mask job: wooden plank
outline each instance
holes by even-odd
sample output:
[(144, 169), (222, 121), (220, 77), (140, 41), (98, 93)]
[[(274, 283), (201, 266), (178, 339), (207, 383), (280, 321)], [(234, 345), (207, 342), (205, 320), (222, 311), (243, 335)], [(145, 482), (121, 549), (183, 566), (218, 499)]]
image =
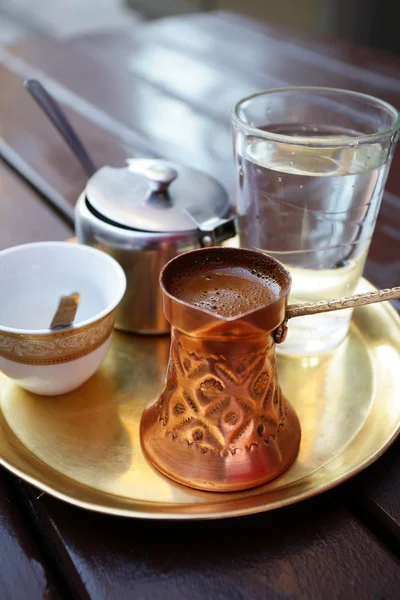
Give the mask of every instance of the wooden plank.
[(37, 501), (34, 489), (28, 487), (28, 494), (53, 548), (62, 548), (60, 559), (65, 573), (71, 572), (71, 577), (79, 575), (88, 596), (96, 600), (112, 598), (134, 598), (162, 600), (169, 596), (177, 600), (190, 598), (194, 600), (279, 599), (330, 598), (360, 598), (367, 600), (378, 598), (397, 598), (400, 591), (400, 567), (395, 558), (347, 511), (341, 508), (331, 493), (295, 506), (249, 517), (216, 521), (170, 522), (133, 520), (100, 515), (78, 509), (44, 495)]
[(50, 208), (46, 205), (40, 197), (33, 193), (29, 185), (22, 180), (17, 174), (2, 162), (0, 166), (0, 250), (16, 245), (31, 242), (64, 240), (71, 235), (72, 229)]
[(54, 600), (61, 598), (62, 594), (58, 590), (55, 580), (34, 537), (32, 523), (29, 518), (25, 518), (20, 510), (17, 497), (14, 493), (11, 477), (4, 469), (0, 467), (0, 587), (2, 600)]
[[(379, 214), (368, 257), (365, 270), (365, 276), (371, 280), (376, 286), (382, 289), (396, 285), (400, 282), (400, 197), (393, 194), (387, 193), (385, 197)], [(394, 305), (400, 313), (400, 301), (395, 301)]]
[(379, 460), (363, 473), (352, 480), (340, 490), (341, 497), (356, 513), (361, 518), (366, 521), (371, 528), (376, 531), (378, 536), (382, 536), (385, 543), (400, 557), (400, 505), (398, 492), (399, 488), (399, 472), (400, 438)]
[(246, 36), (251, 37), (256, 29), (275, 39), (285, 40), (301, 48), (305, 48), (316, 55), (338, 60), (343, 63), (343, 70), (353, 70), (355, 66), (365, 70), (364, 77), (374, 78), (371, 74), (379, 73), (396, 79), (400, 61), (399, 56), (376, 48), (355, 44), (345, 40), (342, 36), (339, 40), (336, 36), (327, 38), (311, 33), (306, 36), (299, 36), (296, 32), (263, 22), (257, 22), (250, 18), (227, 11), (217, 11), (212, 15), (230, 23), (234, 23), (246, 31)]

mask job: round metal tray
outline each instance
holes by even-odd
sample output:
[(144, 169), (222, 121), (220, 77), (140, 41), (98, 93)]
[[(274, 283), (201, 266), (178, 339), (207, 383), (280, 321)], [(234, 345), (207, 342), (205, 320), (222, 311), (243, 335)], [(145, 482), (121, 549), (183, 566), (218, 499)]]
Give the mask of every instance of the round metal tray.
[[(116, 332), (106, 361), (96, 375), (77, 391), (58, 397), (41, 397), (23, 391), (0, 372), (0, 461), (6, 468), (47, 493), (78, 506), (109, 514), (156, 519), (197, 519), (230, 517), (274, 509), (311, 497), (344, 481), (376, 460), (394, 440), (400, 428), (400, 318), (388, 302), (356, 309), (348, 338), (332, 355), (278, 358), (279, 378), (283, 391), (293, 404), (301, 421), (302, 437), (300, 452), (296, 461), (282, 476), (261, 487), (237, 493), (215, 493), (195, 491), (172, 482), (152, 468), (142, 456), (139, 438), (139, 424), (143, 407), (155, 397), (162, 386), (169, 352), (169, 338), (134, 336)], [(359, 291), (374, 289), (363, 279)]]

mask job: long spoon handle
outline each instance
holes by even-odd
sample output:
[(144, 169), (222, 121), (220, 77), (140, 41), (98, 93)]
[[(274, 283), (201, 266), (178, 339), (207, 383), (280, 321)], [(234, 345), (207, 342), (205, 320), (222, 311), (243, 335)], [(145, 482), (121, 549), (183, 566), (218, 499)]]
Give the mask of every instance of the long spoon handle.
[(54, 98), (50, 95), (39, 81), (32, 79), (24, 81), (24, 86), (60, 133), (80, 163), (87, 175), (91, 176), (96, 170), (94, 163), (85, 147), (73, 128), (68, 118)]

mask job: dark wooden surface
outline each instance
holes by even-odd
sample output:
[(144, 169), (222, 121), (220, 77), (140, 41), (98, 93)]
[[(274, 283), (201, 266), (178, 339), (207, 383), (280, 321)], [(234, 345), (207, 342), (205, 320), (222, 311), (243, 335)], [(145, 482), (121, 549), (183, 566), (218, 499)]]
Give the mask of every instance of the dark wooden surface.
[(16, 177), (14, 171), (7, 165), (3, 163), (0, 166), (0, 192), (1, 196), (0, 207), (0, 250), (16, 245), (31, 242), (51, 240), (63, 240), (69, 237), (72, 231), (70, 227), (60, 219), (55, 212), (43, 203), (42, 199), (32, 192), (31, 187), (22, 179)]
[[(375, 94), (400, 107), (400, 59), (333, 41), (306, 40), (230, 13), (178, 17), (141, 25), (136, 30), (97, 34), (62, 42), (39, 39), (0, 51), (0, 107), (2, 134), (7, 142), (73, 205), (85, 182), (85, 176), (61, 139), (23, 89), (22, 82), (25, 77), (39, 77), (64, 106), (98, 164), (121, 165), (126, 156), (159, 155), (203, 169), (221, 180), (234, 195), (234, 184), (229, 114), (232, 104), (246, 93), (280, 85), (313, 84), (345, 87)], [(69, 597), (101, 599), (128, 598), (236, 599), (293, 598), (380, 598), (400, 598), (400, 447), (398, 441), (377, 463), (346, 484), (315, 499), (271, 513), (227, 521), (200, 523), (168, 523), (118, 519), (85, 512), (57, 501), (2, 471), (0, 475), (0, 580), (3, 598)], [(0, 248), (27, 241), (68, 238), (72, 230), (55, 211), (8, 167), (1, 166)], [(400, 281), (400, 152), (396, 152), (365, 273), (378, 286), (385, 287)]]
[(32, 503), (43, 525), (43, 535), (50, 535), (52, 545), (60, 551), (64, 572), (76, 586), (83, 586), (88, 596), (95, 599), (134, 598), (146, 600), (164, 600), (168, 598), (180, 600), (222, 600), (308, 598), (319, 599), (368, 598), (395, 598), (399, 589), (399, 565), (394, 555), (383, 547), (373, 534), (329, 493), (322, 497), (272, 513), (230, 520), (183, 523), (126, 520), (87, 513), (46, 497)]
[[(44, 598), (57, 600), (61, 597), (59, 593), (51, 570), (32, 531), (32, 520), (31, 515), (25, 513), (22, 509), (10, 475), (3, 470), (0, 473), (0, 594), (3, 599), (39, 600)], [(35, 491), (37, 497), (39, 492)]]

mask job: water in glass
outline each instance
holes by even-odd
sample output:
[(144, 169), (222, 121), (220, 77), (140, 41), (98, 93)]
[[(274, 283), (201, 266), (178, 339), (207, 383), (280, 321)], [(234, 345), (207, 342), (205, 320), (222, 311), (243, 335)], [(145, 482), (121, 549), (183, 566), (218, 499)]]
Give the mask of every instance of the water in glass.
[[(249, 135), (245, 137), (236, 154), (239, 177), (238, 210), (240, 217), (241, 245), (263, 251), (280, 260), (291, 272), (293, 279), (290, 303), (299, 303), (339, 297), (352, 294), (362, 273), (375, 224), (389, 167), (388, 147), (378, 142), (349, 143), (349, 136), (356, 140), (357, 133), (343, 128), (297, 125), (268, 126), (268, 131), (290, 136), (286, 144)], [(288, 338), (278, 351), (291, 354), (312, 354), (332, 349), (346, 336), (351, 316), (351, 309), (342, 311), (297, 319), (290, 323)], [(312, 144), (313, 138), (326, 138), (336, 136), (335, 146)], [(310, 145), (295, 144), (298, 135), (310, 137)], [(343, 146), (337, 145), (337, 136), (343, 135)]]

